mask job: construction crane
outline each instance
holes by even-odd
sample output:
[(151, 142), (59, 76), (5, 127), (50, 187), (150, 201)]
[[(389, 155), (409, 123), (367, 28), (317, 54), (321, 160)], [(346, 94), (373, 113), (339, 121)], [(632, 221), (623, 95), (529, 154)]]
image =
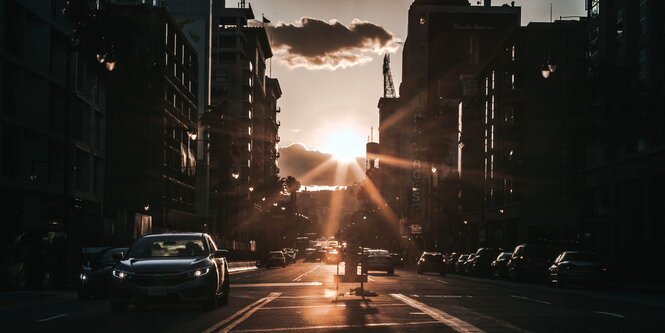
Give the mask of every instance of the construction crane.
[(390, 57), (387, 53), (384, 57), (383, 64), (384, 89), (384, 98), (397, 98), (393, 81), (390, 68)]

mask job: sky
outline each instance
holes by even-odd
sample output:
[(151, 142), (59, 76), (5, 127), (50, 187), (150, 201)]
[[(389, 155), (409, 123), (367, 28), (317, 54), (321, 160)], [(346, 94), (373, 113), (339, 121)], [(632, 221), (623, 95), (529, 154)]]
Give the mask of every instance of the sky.
[[(275, 56), (270, 62), (270, 75), (279, 80), (283, 93), (278, 103), (282, 111), (277, 117), (281, 122), (279, 133), (281, 139), (280, 148), (301, 144), (309, 150), (315, 150), (349, 159), (353, 155), (364, 155), (364, 146), (373, 129), (374, 141), (378, 141), (378, 112), (377, 103), (383, 92), (382, 60), (385, 53), (390, 54), (393, 80), (397, 90), (401, 81), (402, 61), (400, 41), (406, 40), (408, 10), (413, 0), (249, 0), (257, 20), (265, 16), (271, 23), (266, 24)], [(585, 15), (584, 0), (517, 0), (514, 5), (522, 7), (522, 26), (532, 22), (548, 22), (550, 18), (550, 3), (554, 19), (564, 16)], [(226, 0), (227, 7), (237, 7), (237, 0)], [(494, 6), (510, 2), (494, 0)]]

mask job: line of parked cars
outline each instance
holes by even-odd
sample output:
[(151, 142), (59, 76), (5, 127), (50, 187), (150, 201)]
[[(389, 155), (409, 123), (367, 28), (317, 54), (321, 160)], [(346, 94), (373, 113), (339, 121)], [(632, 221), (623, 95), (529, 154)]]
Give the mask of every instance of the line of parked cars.
[(557, 253), (554, 249), (548, 246), (532, 244), (522, 244), (515, 247), (512, 253), (499, 248), (479, 248), (475, 253), (453, 253), (444, 255), (443, 261), (446, 270), (450, 272), (499, 279), (524, 280), (548, 280), (552, 285), (561, 286), (571, 283), (585, 284), (597, 286), (601, 286), (606, 282), (607, 269), (602, 260), (596, 253), (584, 251), (565, 251)]

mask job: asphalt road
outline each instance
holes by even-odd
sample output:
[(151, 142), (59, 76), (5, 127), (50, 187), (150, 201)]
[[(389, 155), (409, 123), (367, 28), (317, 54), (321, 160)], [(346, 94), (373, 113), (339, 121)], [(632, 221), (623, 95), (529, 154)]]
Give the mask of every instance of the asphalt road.
[(337, 290), (333, 281), (336, 265), (300, 262), (284, 268), (260, 269), (232, 275), (232, 294), (229, 306), (206, 312), (194, 305), (163, 305), (137, 308), (132, 306), (125, 313), (111, 313), (107, 298), (79, 302), (73, 292), (0, 292), (0, 322), (3, 332), (300, 332), (659, 332), (665, 331), (665, 296), (661, 295), (581, 288), (560, 289), (534, 283), (507, 282), (453, 275), (441, 276), (433, 274), (417, 275), (413, 268), (397, 269), (395, 276), (371, 272), (365, 289), (375, 292), (376, 296), (361, 297), (348, 294), (357, 284), (341, 284)]

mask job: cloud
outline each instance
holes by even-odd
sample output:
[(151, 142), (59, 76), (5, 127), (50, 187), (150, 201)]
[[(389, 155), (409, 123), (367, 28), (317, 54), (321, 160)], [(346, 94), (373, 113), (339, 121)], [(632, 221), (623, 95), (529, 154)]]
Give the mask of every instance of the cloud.
[(302, 67), (309, 69), (327, 69), (332, 70), (360, 65), (372, 61), (372, 57), (368, 53), (382, 54), (396, 52), (398, 39), (393, 34), (382, 27), (370, 22), (354, 19), (348, 27), (336, 20), (326, 21), (315, 18), (304, 17), (294, 24), (279, 23), (275, 26), (266, 25), (266, 28), (271, 37), (271, 44), (275, 52), (276, 58), (292, 68)]
[[(279, 149), (280, 157), (279, 159), (280, 177), (293, 176), (300, 180), (303, 186), (323, 185), (328, 186), (344, 186), (353, 184), (355, 182), (361, 182), (363, 178), (358, 178), (358, 174), (349, 171), (344, 179), (339, 182), (335, 181), (337, 163), (326, 163), (331, 159), (332, 155), (314, 150), (310, 150), (301, 144), (294, 144)], [(363, 158), (358, 158), (357, 161), (362, 167), (365, 163)], [(318, 168), (315, 173), (310, 172)]]

